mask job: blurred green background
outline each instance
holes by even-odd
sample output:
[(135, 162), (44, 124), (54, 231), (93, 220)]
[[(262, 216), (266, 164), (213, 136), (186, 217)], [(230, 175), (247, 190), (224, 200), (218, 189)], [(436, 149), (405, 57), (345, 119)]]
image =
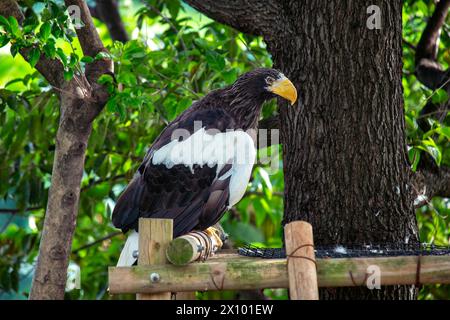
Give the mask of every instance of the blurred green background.
[[(270, 67), (272, 63), (261, 38), (248, 36), (211, 20), (177, 0), (159, 1), (155, 0), (137, 1), (120, 1), (121, 16), (131, 40), (125, 44), (112, 41), (104, 23), (95, 20), (103, 42), (108, 48), (115, 63), (116, 81), (121, 85), (115, 86), (113, 77), (103, 76), (101, 80), (110, 87), (111, 97), (105, 110), (95, 122), (87, 153), (77, 225), (74, 238), (69, 271), (73, 280), (80, 269), (81, 289), (67, 288), (66, 299), (132, 299), (134, 296), (110, 296), (107, 291), (107, 266), (115, 265), (125, 238), (111, 226), (110, 217), (114, 202), (136, 170), (148, 147), (168, 121), (190, 106), (192, 102), (212, 90), (233, 83), (239, 74), (260, 66)], [(13, 57), (11, 45), (0, 47), (0, 299), (26, 299), (30, 287), (33, 264), (36, 258), (50, 181), (59, 113), (57, 90), (53, 88), (18, 54)], [(403, 80), (409, 152), (413, 168), (417, 167), (424, 152), (430, 154), (439, 165), (450, 165), (450, 128), (449, 117), (441, 122), (419, 115), (429, 98), (436, 102), (448, 101), (446, 92), (432, 92), (419, 83), (414, 76), (414, 49), (426, 24), (434, 9), (433, 1), (408, 1), (404, 2), (403, 18), (404, 58)], [(283, 212), (283, 172), (271, 170), (262, 163), (256, 167), (245, 198), (221, 220), (234, 245), (250, 243), (262, 246), (280, 247), (282, 243), (281, 234), (281, 223)], [(82, 68), (89, 58), (84, 58), (76, 38), (63, 28), (63, 34), (54, 30), (52, 19), (46, 12), (62, 5), (62, 1), (26, 1), (38, 19), (38, 27), (47, 22), (52, 26), (48, 51), (66, 64), (68, 78), (73, 68)], [(450, 200), (436, 198), (417, 211), (421, 242), (449, 245), (450, 225)], [(446, 23), (441, 36), (439, 61), (447, 69), (450, 61), (450, 24)], [(420, 293), (420, 299), (450, 299), (450, 286), (424, 286)], [(237, 292), (197, 293), (198, 299), (236, 298), (243, 295)], [(286, 290), (264, 290), (265, 297), (276, 299), (287, 299)], [(277, 112), (273, 101), (264, 107), (264, 118)], [(427, 131), (418, 126), (419, 121), (427, 122)], [(281, 151), (279, 146), (273, 146), (269, 152)]]

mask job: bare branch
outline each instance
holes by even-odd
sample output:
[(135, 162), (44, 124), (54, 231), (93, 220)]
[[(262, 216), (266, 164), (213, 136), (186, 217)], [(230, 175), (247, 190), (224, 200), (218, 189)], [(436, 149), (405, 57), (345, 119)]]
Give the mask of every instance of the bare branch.
[(410, 48), (411, 50), (415, 51), (417, 49), (415, 45), (403, 38), (403, 40), (402, 38), (403, 44), (404, 44)]
[(91, 180), (88, 185), (85, 186), (81, 188), (81, 192), (85, 191), (94, 186), (105, 182), (111, 182), (111, 183), (121, 179), (123, 179), (127, 176), (125, 174), (121, 174), (119, 175), (110, 177), (96, 180)]
[(129, 36), (126, 31), (122, 20), (119, 13), (118, 4), (116, 0), (96, 0), (96, 4), (95, 8), (88, 7), (92, 16), (96, 18), (105, 23), (109, 31), (109, 33), (112, 39), (125, 43), (129, 40)]
[[(89, 9), (85, 1), (81, 0), (65, 0), (66, 7), (77, 6), (80, 8), (81, 18), (83, 25), (81, 28), (77, 28), (76, 31), (78, 38), (84, 54), (91, 57), (95, 57), (99, 52), (107, 52), (94, 25)], [(105, 88), (97, 83), (98, 78), (105, 73), (112, 74), (113, 72), (113, 62), (108, 59), (96, 59), (93, 63), (87, 64), (85, 74), (87, 79), (92, 87), (90, 91), (92, 92), (94, 100), (97, 101), (96, 108), (90, 110), (89, 114), (87, 115), (90, 120), (93, 120), (103, 108), (109, 96)]]
[[(44, 56), (46, 55), (41, 55), (40, 59), (36, 65), (36, 69), (40, 72), (49, 83), (51, 85), (57, 87), (61, 87), (64, 82), (63, 71), (63, 67), (60, 61), (55, 59), (49, 59)], [(20, 24), (24, 21), (24, 17), (16, 1), (14, 0), (4, 0), (0, 2), (0, 15), (7, 17), (11, 16), (15, 17)], [(24, 48), (20, 50), (20, 53), (27, 61), (29, 52), (31, 48)]]
[(109, 234), (104, 237), (103, 237), (92, 242), (86, 244), (72, 251), (74, 252), (71, 253), (75, 254), (82, 250), (84, 250), (103, 242), (104, 241), (112, 238), (119, 235), (124, 234), (120, 231), (116, 231)]
[(184, 2), (216, 21), (230, 26), (242, 32), (255, 35), (263, 35), (263, 31), (274, 26), (273, 19), (276, 19), (279, 10), (277, 1), (251, 0), (184, 0)]
[(438, 42), (442, 28), (445, 22), (450, 6), (450, 0), (442, 0), (437, 3), (436, 8), (423, 33), (416, 50), (416, 74), (419, 81), (432, 90), (436, 89), (442, 85), (448, 77), (448, 71), (444, 71), (441, 65), (437, 62), (438, 46)]
[(34, 211), (41, 210), (44, 208), (42, 207), (32, 207), (23, 209), (11, 208), (13, 209), (7, 208), (0, 208), (0, 214), (9, 214), (18, 215), (24, 212)]

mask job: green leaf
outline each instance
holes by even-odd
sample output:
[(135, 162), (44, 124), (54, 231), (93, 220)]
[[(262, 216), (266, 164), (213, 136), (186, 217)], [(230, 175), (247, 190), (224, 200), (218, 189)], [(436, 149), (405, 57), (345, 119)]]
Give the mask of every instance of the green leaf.
[(214, 51), (207, 51), (205, 57), (206, 60), (210, 68), (211, 68), (216, 71), (221, 72), (225, 67), (225, 60), (221, 55)]
[(411, 148), (408, 153), (409, 160), (411, 164), (412, 171), (415, 172), (416, 172), (418, 164), (419, 164), (422, 150), (421, 150), (417, 148)]
[(260, 198), (256, 198), (252, 203), (254, 207), (255, 211), (255, 218), (256, 226), (259, 227), (262, 225), (265, 220), (267, 216), (267, 212), (268, 212), (266, 209), (267, 204), (264, 199)]
[(60, 59), (64, 66), (66, 66), (68, 63), (68, 58), (65, 53), (61, 48), (57, 48), (56, 50), (56, 54)]
[(14, 57), (16, 56), (20, 48), (18, 44), (19, 43), (15, 43), (11, 45), (10, 50), (11, 55)]
[(0, 15), (0, 26), (3, 26), (5, 30), (5, 31), (10, 32), (11, 32), (11, 27), (9, 21), (4, 16)]
[(59, 38), (63, 36), (63, 31), (59, 26), (58, 24), (54, 23), (52, 26), (51, 30), (51, 34), (56, 38)]
[(178, 114), (182, 112), (192, 105), (192, 99), (185, 97), (180, 100), (177, 106), (177, 114)]
[(95, 57), (95, 60), (99, 60), (106, 59), (110, 60), (111, 59), (111, 55), (109, 53), (105, 52), (101, 51), (103, 52), (99, 52)]
[(450, 139), (450, 127), (442, 126), (440, 127), (436, 130), (439, 134), (440, 134), (444, 136), (448, 139)]
[(92, 63), (94, 60), (95, 59), (89, 56), (84, 56), (81, 58), (81, 62), (88, 63)]
[(47, 43), (43, 48), (45, 54), (48, 58), (53, 59), (56, 57), (56, 48), (54, 43)]
[(449, 99), (449, 97), (445, 89), (440, 89), (436, 91), (432, 97), (432, 102), (435, 104), (440, 104), (448, 101)]
[(101, 199), (102, 199), (107, 196), (110, 190), (110, 184), (108, 183), (103, 183), (96, 185), (88, 189), (86, 193), (87, 196), (96, 198)]
[(114, 81), (113, 77), (109, 74), (104, 74), (100, 76), (97, 82), (100, 84), (103, 84), (114, 83)]
[(177, 18), (181, 5), (179, 0), (167, 0), (166, 6), (172, 18), (175, 19)]
[(208, 49), (209, 47), (208, 42), (205, 40), (201, 38), (195, 38), (194, 41), (195, 44), (199, 47), (203, 49)]
[(135, 75), (131, 72), (123, 72), (118, 75), (117, 80), (120, 83), (122, 83), (126, 85), (127, 86), (133, 86), (137, 85), (137, 79)]
[(108, 101), (105, 106), (106, 110), (110, 112), (115, 112), (116, 98), (116, 96), (115, 96), (108, 100)]
[(441, 151), (434, 141), (430, 138), (426, 140), (421, 141), (421, 145), (415, 146), (415, 147), (420, 149), (426, 152), (432, 156), (438, 165), (440, 165), (442, 160), (442, 153)]
[(227, 84), (231, 84), (235, 82), (237, 78), (238, 74), (236, 69), (229, 69), (231, 70), (224, 71), (223, 70), (222, 75)]
[(43, 11), (42, 10), (41, 17), (42, 21), (47, 21), (51, 19), (52, 19), (52, 14), (49, 9), (49, 8), (46, 7)]
[(40, 30), (38, 35), (39, 39), (40, 39), (45, 42), (49, 37), (51, 33), (51, 25), (48, 21), (41, 25)]
[(77, 63), (79, 58), (78, 57), (76, 54), (72, 53), (70, 54), (69, 65), (70, 67), (74, 67)]
[(9, 43), (9, 38), (6, 36), (8, 35), (2, 34), (0, 36), (0, 48), (4, 47), (5, 45)]
[(32, 67), (35, 67), (40, 57), (40, 50), (38, 48), (34, 47), (33, 47), (30, 52), (29, 55), (29, 62)]
[(74, 74), (73, 69), (68, 69), (64, 71), (64, 78), (66, 81), (70, 81), (73, 77)]
[(11, 16), (9, 16), (8, 19), (10, 27), (10, 29), (11, 33), (17, 37), (20, 37), (21, 35), (21, 31), (18, 22), (15, 17)]
[(118, 98), (118, 96), (115, 96), (107, 102), (106, 106), (105, 106), (107, 110), (111, 112), (118, 113), (120, 117), (121, 122), (122, 121), (126, 118), (125, 111), (124, 107), (123, 106), (120, 102)]

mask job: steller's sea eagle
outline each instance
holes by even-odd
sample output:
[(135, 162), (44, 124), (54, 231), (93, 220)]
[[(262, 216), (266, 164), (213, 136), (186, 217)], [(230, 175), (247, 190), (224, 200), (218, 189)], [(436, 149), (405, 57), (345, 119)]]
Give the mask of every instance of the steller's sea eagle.
[(238, 203), (245, 193), (256, 157), (256, 150), (254, 140), (248, 132), (252, 129), (256, 131), (263, 102), (279, 95), (294, 104), (297, 98), (297, 92), (293, 84), (280, 72), (274, 69), (260, 68), (242, 75), (232, 85), (211, 92), (201, 99), (195, 102), (164, 129), (148, 151), (134, 177), (117, 201), (112, 216), (113, 225), (125, 232), (133, 230), (129, 236), (119, 259), (118, 266), (132, 265), (136, 260), (132, 253), (138, 249), (138, 221), (140, 217), (164, 218), (173, 219), (174, 238), (194, 230), (203, 230), (217, 223), (226, 210)]

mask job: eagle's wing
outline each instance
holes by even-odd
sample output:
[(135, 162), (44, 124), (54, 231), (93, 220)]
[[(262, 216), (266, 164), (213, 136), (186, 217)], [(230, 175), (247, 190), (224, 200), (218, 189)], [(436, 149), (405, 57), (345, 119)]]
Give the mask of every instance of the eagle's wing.
[(196, 111), (175, 121), (164, 130), (148, 152), (136, 175), (118, 200), (113, 213), (113, 224), (125, 232), (130, 229), (137, 230), (139, 217), (168, 218), (174, 219), (174, 237), (178, 236), (196, 229), (204, 229), (216, 223), (227, 209), (237, 203), (244, 195), (256, 156), (256, 152), (253, 140), (249, 134), (242, 131), (229, 131), (235, 128), (235, 123), (229, 115), (221, 109)]

